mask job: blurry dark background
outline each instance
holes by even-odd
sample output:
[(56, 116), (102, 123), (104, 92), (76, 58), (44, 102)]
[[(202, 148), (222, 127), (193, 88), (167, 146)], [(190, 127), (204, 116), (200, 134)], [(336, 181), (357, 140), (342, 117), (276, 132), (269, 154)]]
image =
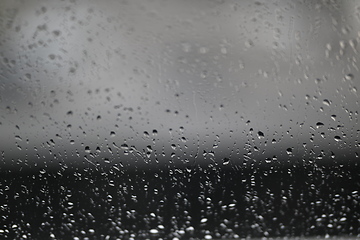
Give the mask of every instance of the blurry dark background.
[(18, 1), (2, 0), (0, 4), (0, 164), (0, 234), (2, 238), (55, 239), (109, 239), (208, 238), (326, 236), (356, 237), (359, 233), (359, 121), (359, 78), (360, 4), (356, 1), (224, 1), (217, 0), (79, 1), (50, 1), (40, 0)]

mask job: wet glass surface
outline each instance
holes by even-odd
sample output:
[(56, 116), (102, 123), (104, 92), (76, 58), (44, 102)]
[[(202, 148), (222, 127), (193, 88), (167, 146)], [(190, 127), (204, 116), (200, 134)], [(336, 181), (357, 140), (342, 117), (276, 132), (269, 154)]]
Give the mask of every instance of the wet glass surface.
[(360, 4), (356, 1), (223, 1), (219, 0), (75, 1), (5, 1), (0, 3), (0, 239), (218, 239), (278, 237), (359, 237), (360, 200), (359, 153), (359, 78)]

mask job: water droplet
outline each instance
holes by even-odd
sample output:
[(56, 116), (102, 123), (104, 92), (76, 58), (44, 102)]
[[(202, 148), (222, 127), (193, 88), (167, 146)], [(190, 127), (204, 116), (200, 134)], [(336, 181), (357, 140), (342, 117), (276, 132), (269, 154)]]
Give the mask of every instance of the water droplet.
[(111, 137), (115, 137), (115, 135), (116, 135), (114, 131), (111, 131), (110, 134)]
[(147, 147), (147, 151), (151, 153), (153, 151), (151, 146), (149, 144)]
[(156, 229), (151, 229), (150, 232), (152, 234), (157, 234), (159, 231)]
[(346, 45), (346, 42), (342, 40), (339, 42), (339, 44), (341, 48), (341, 49), (345, 49)]
[(228, 158), (223, 158), (223, 165), (228, 165), (230, 161), (230, 159)]
[(92, 152), (91, 151), (89, 146), (86, 146), (85, 148), (85, 152), (88, 153)]
[(259, 130), (257, 134), (259, 139), (263, 139), (264, 137), (264, 133), (260, 131)]
[(127, 149), (129, 148), (127, 144), (125, 144), (125, 143), (121, 145), (121, 149), (125, 150), (129, 150)]
[(332, 47), (330, 43), (327, 43), (326, 46), (327, 50), (331, 51), (332, 49)]
[(109, 147), (108, 146), (108, 150), (110, 154), (113, 154), (113, 152), (111, 148)]
[(54, 34), (54, 36), (58, 37), (61, 33), (62, 32), (58, 30), (54, 30), (52, 33)]
[(248, 48), (249, 48), (254, 46), (254, 42), (252, 40), (248, 40), (245, 42), (245, 46)]
[(201, 78), (205, 79), (207, 76), (207, 71), (205, 70), (203, 70), (200, 75), (201, 77)]
[(346, 75), (345, 74), (345, 79), (348, 80), (353, 80), (354, 79), (354, 75), (350, 73)]
[(332, 102), (327, 99), (324, 99), (323, 102), (324, 105), (329, 106), (330, 106), (331, 103)]
[(336, 136), (334, 138), (336, 142), (337, 140), (337, 142), (341, 141), (341, 137), (340, 136)]
[(321, 127), (325, 125), (321, 122), (317, 122), (316, 125), (317, 128), (320, 128)]
[(155, 128), (152, 132), (153, 134), (153, 136), (157, 136), (158, 132)]
[(16, 140), (21, 141), (22, 141), (22, 138), (20, 136), (16, 135), (15, 138)]
[(292, 153), (292, 148), (287, 148), (286, 153), (287, 151), (287, 154), (291, 155)]
[(357, 88), (355, 87), (351, 87), (350, 89), (350, 93), (351, 92), (355, 94), (357, 93)]
[(27, 80), (31, 80), (31, 74), (27, 73), (26, 72), (25, 76)]

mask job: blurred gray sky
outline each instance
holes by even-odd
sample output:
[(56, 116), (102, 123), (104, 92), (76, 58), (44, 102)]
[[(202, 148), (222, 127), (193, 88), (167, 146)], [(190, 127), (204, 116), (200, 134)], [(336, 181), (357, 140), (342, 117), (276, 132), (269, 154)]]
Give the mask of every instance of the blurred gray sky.
[[(220, 1), (216, 0), (90, 1), (9, 1), (0, 2), (0, 107), (2, 167), (9, 167), (10, 159), (19, 159), (22, 166), (26, 158), (29, 166), (45, 163), (56, 166), (59, 160), (81, 158), (85, 155), (93, 162), (109, 157), (116, 161), (123, 159), (135, 165), (154, 160), (156, 155), (160, 162), (168, 162), (172, 152), (176, 153), (175, 161), (204, 161), (203, 152), (214, 151), (215, 155), (242, 162), (244, 154), (259, 160), (276, 156), (288, 159), (322, 155), (329, 158), (332, 151), (342, 157), (354, 157), (359, 148), (359, 125), (358, 120), (359, 98), (359, 76), (360, 6), (357, 1), (265, 1)], [(115, 148), (125, 143), (138, 149), (126, 156), (122, 148)], [(151, 160), (147, 160), (147, 145), (152, 145)], [(51, 162), (54, 153), (58, 158)], [(263, 132), (264, 138), (257, 134)]]

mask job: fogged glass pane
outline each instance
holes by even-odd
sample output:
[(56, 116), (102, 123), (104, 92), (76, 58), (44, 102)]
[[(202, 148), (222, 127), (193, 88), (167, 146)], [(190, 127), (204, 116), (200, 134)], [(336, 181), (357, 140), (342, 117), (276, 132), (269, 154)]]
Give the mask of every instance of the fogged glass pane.
[(359, 79), (360, 3), (356, 1), (256, 1), (184, 0), (81, 1), (3, 0), (0, 4), (0, 200), (0, 237), (6, 239), (218, 239), (277, 237), (359, 237), (359, 150), (360, 146), (359, 107)]

